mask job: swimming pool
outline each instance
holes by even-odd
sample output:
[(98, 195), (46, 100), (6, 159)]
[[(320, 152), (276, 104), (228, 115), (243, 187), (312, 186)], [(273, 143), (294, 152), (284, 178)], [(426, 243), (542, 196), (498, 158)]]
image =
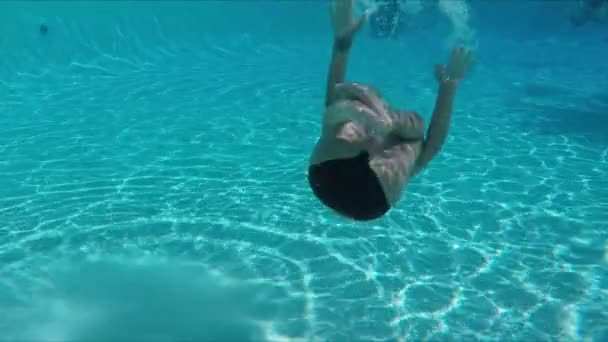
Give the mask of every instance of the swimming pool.
[[(438, 159), (409, 185), (407, 195), (385, 219), (369, 223), (351, 223), (329, 213), (311, 194), (304, 177), (309, 154), (317, 136), (331, 39), (327, 12), (322, 4), (254, 2), (133, 2), (8, 2), (0, 4), (3, 59), (0, 66), (0, 327), (9, 339), (101, 340), (152, 336), (169, 339), (306, 340), (338, 341), (353, 340), (600, 340), (608, 338), (607, 268), (608, 174), (608, 66), (603, 60), (608, 43), (597, 29), (570, 30), (566, 24), (548, 18), (536, 32), (528, 32), (536, 15), (560, 12), (541, 8), (502, 8), (520, 16), (519, 26), (502, 24), (478, 7), (475, 21), (479, 41), (478, 64), (458, 96), (449, 140)], [(444, 38), (431, 30), (413, 29), (398, 40), (374, 40), (362, 34), (355, 44), (348, 78), (377, 85), (388, 99), (429, 119), (435, 95), (431, 66), (447, 57)], [(40, 24), (49, 29), (41, 36)]]

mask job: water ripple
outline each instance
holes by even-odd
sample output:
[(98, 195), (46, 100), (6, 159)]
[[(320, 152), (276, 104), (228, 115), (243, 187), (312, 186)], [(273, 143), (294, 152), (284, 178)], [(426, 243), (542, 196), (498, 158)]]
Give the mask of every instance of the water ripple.
[[(237, 311), (244, 314), (216, 330), (242, 340), (249, 338), (320, 340), (442, 340), (457, 336), (474, 340), (520, 340), (575, 339), (603, 336), (608, 319), (606, 302), (606, 247), (608, 150), (597, 140), (588, 140), (582, 132), (555, 129), (541, 135), (528, 116), (547, 89), (525, 87), (529, 97), (517, 101), (498, 95), (511, 76), (508, 65), (496, 78), (497, 66), (482, 66), (472, 86), (494, 96), (475, 97), (464, 88), (459, 98), (452, 133), (442, 155), (410, 185), (405, 199), (382, 221), (357, 225), (330, 215), (312, 196), (304, 181), (309, 151), (315, 142), (322, 101), (325, 56), (303, 58), (318, 45), (259, 43), (245, 33), (221, 44), (205, 35), (206, 51), (168, 43), (144, 52), (144, 43), (120, 45), (128, 34), (118, 27), (110, 34), (117, 39), (115, 48), (102, 50), (84, 37), (73, 37), (98, 53), (94, 59), (75, 56), (70, 64), (48, 65), (46, 69), (20, 71), (3, 81), (0, 102), (0, 122), (0, 221), (0, 306), (10, 319), (0, 319), (0, 327), (10, 335), (28, 339), (45, 336), (67, 339), (141, 337), (151, 333), (182, 337), (204, 336), (204, 328), (217, 323), (206, 309), (227, 306), (226, 317)], [(382, 90), (393, 97), (409, 85), (413, 93), (409, 107), (422, 112), (431, 106), (434, 95), (427, 80), (413, 68)], [(361, 70), (366, 62), (354, 60), (354, 70)], [(572, 98), (551, 100), (562, 106)], [(578, 89), (584, 95), (596, 89)], [(540, 73), (535, 82), (547, 81)]]

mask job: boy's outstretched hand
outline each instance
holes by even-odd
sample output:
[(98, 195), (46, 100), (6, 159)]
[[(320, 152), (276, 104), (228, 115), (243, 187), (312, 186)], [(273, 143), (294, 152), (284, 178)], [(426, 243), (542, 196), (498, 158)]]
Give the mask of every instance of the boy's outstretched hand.
[(472, 51), (462, 46), (460, 46), (453, 49), (447, 65), (437, 65), (435, 68), (435, 77), (440, 84), (452, 83), (457, 84), (465, 78), (469, 71), (473, 63), (473, 55)]
[(352, 40), (357, 31), (361, 28), (367, 16), (364, 14), (355, 21), (353, 17), (353, 0), (335, 0), (335, 7), (334, 9), (330, 1), (330, 14), (335, 37), (338, 39)]

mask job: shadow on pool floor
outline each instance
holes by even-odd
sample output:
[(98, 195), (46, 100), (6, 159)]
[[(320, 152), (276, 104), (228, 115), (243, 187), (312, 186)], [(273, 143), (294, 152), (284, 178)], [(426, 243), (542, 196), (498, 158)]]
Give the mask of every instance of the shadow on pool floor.
[[(504, 104), (508, 107), (518, 108), (519, 115), (514, 121), (522, 131), (529, 131), (542, 135), (564, 135), (576, 138), (583, 138), (594, 143), (608, 143), (608, 94), (598, 93), (583, 97), (571, 95), (563, 89), (556, 87), (550, 87), (531, 85), (523, 89), (522, 97), (512, 98)], [(524, 102), (523, 99), (529, 100)], [(509, 112), (508, 108), (505, 112)]]

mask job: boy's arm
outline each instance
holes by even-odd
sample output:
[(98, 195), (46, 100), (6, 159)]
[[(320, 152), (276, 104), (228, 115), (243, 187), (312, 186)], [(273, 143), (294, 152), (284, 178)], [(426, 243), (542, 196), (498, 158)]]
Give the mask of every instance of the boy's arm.
[(331, 59), (327, 79), (327, 85), (325, 103), (326, 107), (330, 105), (333, 100), (335, 91), (335, 84), (344, 82), (349, 53), (355, 35), (361, 28), (366, 18), (364, 14), (354, 22), (353, 17), (353, 0), (337, 0), (335, 6), (335, 11), (331, 13), (332, 24), (334, 31), (334, 39)]
[(459, 82), (465, 77), (471, 66), (473, 58), (472, 53), (463, 47), (458, 47), (453, 50), (447, 66), (438, 66), (435, 71), (436, 78), (440, 85), (435, 106), (421, 153), (417, 161), (414, 173), (420, 172), (438, 153), (442, 147), (447, 137), (450, 125), (453, 108), (453, 104)]

